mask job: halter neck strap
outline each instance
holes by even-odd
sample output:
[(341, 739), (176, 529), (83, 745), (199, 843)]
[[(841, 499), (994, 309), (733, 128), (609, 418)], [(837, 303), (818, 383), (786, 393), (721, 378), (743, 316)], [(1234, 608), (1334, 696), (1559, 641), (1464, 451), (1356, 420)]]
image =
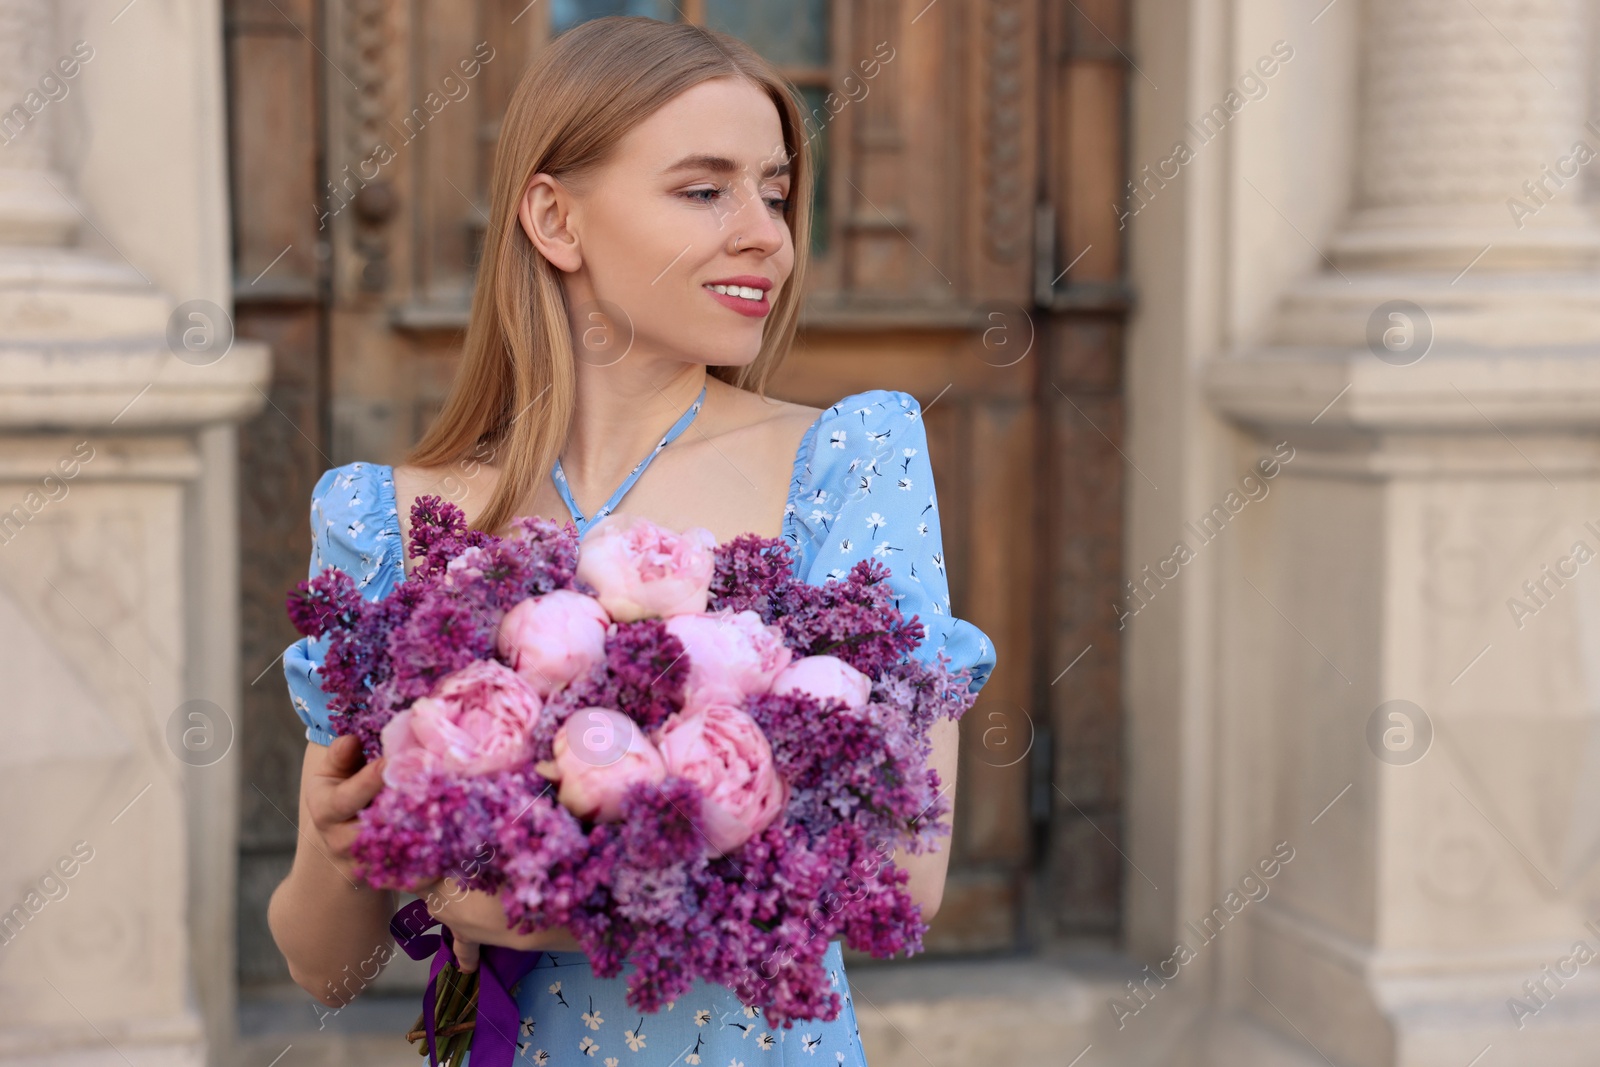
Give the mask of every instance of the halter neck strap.
[(703, 386), (696, 400), (674, 423), (650, 452), (633, 469), (605, 503), (589, 519), (583, 516), (574, 499), (559, 458), (555, 462), (552, 473), (555, 486), (567, 506), (581, 538), (589, 527), (614, 511), (621, 500), (642, 474), (653, 458), (682, 433), (694, 419), (703, 405), (707, 388)]

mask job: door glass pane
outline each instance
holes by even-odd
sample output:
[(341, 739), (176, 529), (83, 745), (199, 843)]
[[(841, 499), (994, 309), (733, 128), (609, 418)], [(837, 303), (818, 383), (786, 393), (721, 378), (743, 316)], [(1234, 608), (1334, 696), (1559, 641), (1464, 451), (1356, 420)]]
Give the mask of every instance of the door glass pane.
[(553, 0), (551, 7), (551, 32), (556, 35), (587, 20), (612, 15), (634, 15), (650, 17), (663, 21), (676, 21), (676, 9), (670, 0)]
[(828, 61), (828, 0), (706, 0), (706, 25), (740, 38), (770, 61), (781, 66), (824, 67)]
[(827, 253), (829, 226), (828, 174), (829, 170), (828, 160), (829, 132), (827, 123), (828, 113), (823, 103), (828, 91), (821, 87), (801, 87), (800, 93), (805, 114), (802, 127), (803, 135), (809, 139), (815, 178), (813, 205), (812, 235), (813, 255), (819, 257)]

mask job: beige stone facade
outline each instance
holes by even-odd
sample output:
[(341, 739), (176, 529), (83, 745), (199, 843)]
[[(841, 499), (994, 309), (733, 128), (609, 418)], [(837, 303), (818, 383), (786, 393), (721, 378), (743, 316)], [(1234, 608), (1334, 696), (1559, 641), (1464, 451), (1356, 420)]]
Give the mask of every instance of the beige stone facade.
[(1264, 503), (1250, 503), (1135, 623), (1128, 651), (1133, 862), (1161, 887), (1128, 879), (1128, 948), (1143, 961), (1163, 959), (1278, 841), (1296, 857), (1200, 963), (1213, 1015), (1227, 1031), (1265, 1031), (1316, 1060), (1356, 1066), (1591, 1062), (1600, 1025), (1597, 972), (1572, 960), (1578, 943), (1600, 950), (1593, 924), (1600, 897), (1600, 690), (1595, 689), (1600, 589), (1574, 558), (1597, 548), (1600, 296), (1591, 176), (1578, 161), (1600, 147), (1590, 120), (1596, 71), (1592, 4), (1388, 0), (1382, 3), (1184, 5), (1181, 19), (1144, 6), (1137, 61), (1162, 73), (1161, 91), (1137, 85), (1134, 159), (1165, 155), (1179, 126), (1212, 105), (1279, 40), (1295, 55), (1132, 223), (1133, 271), (1142, 306), (1130, 344), (1131, 455), (1163, 488), (1130, 482), (1130, 563), (1163, 557), (1260, 456), (1285, 441), (1294, 451)]
[(212, 4), (151, 5), (151, 18), (122, 17), (100, 5), (0, 1), (0, 414), (0, 673), (6, 693), (0, 814), (5, 826), (3, 945), (0, 949), (0, 1062), (23, 1064), (153, 1063), (202, 1065), (230, 1023), (233, 848), (239, 765), (227, 759), (238, 701), (234, 423), (260, 406), (269, 368), (263, 347), (231, 339), (218, 13)]

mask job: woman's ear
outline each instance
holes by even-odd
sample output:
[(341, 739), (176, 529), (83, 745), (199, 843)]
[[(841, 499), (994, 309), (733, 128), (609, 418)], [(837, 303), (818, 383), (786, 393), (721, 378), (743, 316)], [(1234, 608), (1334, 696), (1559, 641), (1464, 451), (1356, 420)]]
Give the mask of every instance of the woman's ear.
[(532, 177), (518, 205), (518, 219), (523, 230), (536, 249), (557, 268), (568, 273), (576, 271), (583, 263), (577, 235), (572, 224), (572, 204), (570, 191), (551, 175), (541, 172)]

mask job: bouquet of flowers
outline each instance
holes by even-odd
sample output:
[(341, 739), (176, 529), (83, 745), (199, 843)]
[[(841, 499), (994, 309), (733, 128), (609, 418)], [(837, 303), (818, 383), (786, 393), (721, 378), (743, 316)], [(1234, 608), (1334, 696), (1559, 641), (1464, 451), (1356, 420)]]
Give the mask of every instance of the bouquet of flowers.
[[(601, 979), (615, 977), (631, 959), (627, 1003), (647, 1014), (687, 992), (695, 978), (728, 987), (784, 1028), (797, 1019), (835, 1020), (842, 1006), (820, 963), (831, 938), (877, 956), (919, 952), (926, 927), (891, 854), (936, 850), (949, 806), (929, 761), (933, 722), (958, 718), (972, 705), (969, 671), (915, 658), (924, 628), (894, 608), (885, 565), (864, 559), (843, 578), (816, 586), (797, 579), (784, 541), (745, 535), (719, 545), (703, 528), (674, 533), (642, 519), (608, 516), (580, 542), (575, 526), (524, 516), (504, 538), (469, 528), (459, 507), (424, 496), (411, 509), (414, 574), (381, 600), (365, 600), (348, 575), (331, 567), (289, 593), (289, 613), (301, 634), (330, 637), (321, 671), (336, 733), (357, 735), (368, 758), (385, 755), (384, 788), (364, 812), (352, 854), (369, 885), (407, 890), (449, 876), (465, 887), (497, 895), (516, 931), (567, 926)], [(436, 1024), (454, 1034), (445, 1059), (464, 1054), (478, 995), (448, 981), (423, 1004), (430, 1051)]]

